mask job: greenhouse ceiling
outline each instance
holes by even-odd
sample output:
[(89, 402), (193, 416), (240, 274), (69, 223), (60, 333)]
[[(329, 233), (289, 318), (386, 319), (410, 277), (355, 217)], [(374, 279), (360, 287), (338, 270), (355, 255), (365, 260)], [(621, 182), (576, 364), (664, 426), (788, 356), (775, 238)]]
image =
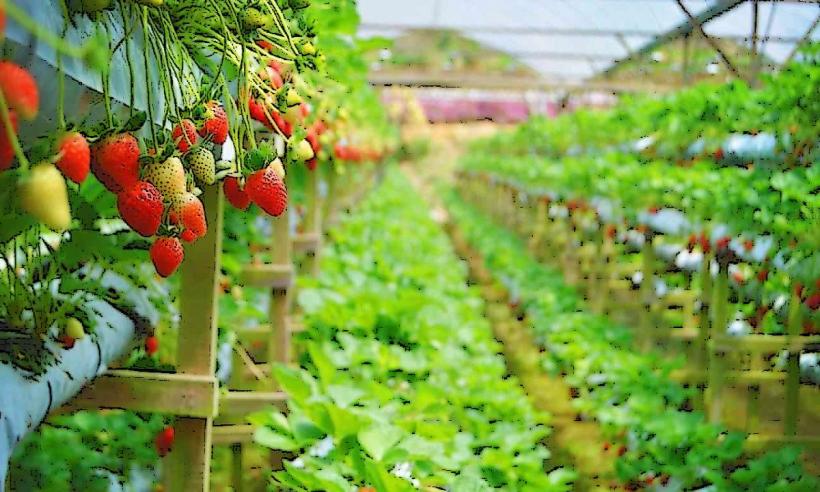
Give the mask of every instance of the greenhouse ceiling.
[[(534, 70), (545, 81), (581, 83), (606, 73), (625, 61), (643, 54), (651, 54), (660, 44), (691, 32), (699, 36), (701, 28), (710, 44), (716, 38), (752, 49), (753, 40), (757, 40), (756, 50), (770, 63), (779, 64), (793, 57), (796, 45), (805, 39), (820, 40), (820, 3), (807, 1), (701, 0), (504, 0), (358, 0), (361, 19), (360, 35), (395, 38), (415, 29), (453, 30), (488, 47), (508, 54)], [(733, 60), (727, 55), (728, 60), (716, 58), (730, 72)]]

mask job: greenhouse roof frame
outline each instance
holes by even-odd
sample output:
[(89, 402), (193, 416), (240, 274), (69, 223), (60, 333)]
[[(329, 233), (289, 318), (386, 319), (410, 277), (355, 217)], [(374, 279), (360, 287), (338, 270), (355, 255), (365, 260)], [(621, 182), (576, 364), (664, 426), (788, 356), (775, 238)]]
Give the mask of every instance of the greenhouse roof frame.
[[(666, 43), (698, 33), (717, 50), (719, 59), (737, 77), (752, 78), (764, 63), (779, 65), (793, 59), (798, 44), (808, 39), (819, 40), (820, 2), (800, 0), (574, 0), (568, 3), (557, 0), (510, 0), (500, 6), (490, 0), (419, 0), (409, 7), (400, 5), (400, 0), (358, 0), (362, 21), (359, 34), (397, 37), (404, 31), (416, 29), (439, 29), (456, 31), (467, 37), (519, 60), (539, 73), (537, 85), (567, 85), (573, 87), (589, 85), (593, 78), (606, 77), (624, 64), (650, 54)], [(713, 38), (743, 43), (761, 58), (746, 74), (741, 73)], [(433, 86), (438, 78), (452, 82), (456, 78), (451, 73), (428, 74), (427, 81)], [(416, 82), (425, 78), (417, 73), (410, 78), (405, 70), (393, 85), (402, 85), (410, 79)], [(374, 75), (374, 83), (392, 85), (388, 74)], [(476, 77), (466, 77), (464, 83), (474, 82)], [(662, 29), (647, 29), (653, 22)], [(608, 16), (614, 12), (618, 13), (614, 22)], [(398, 17), (402, 18), (402, 23), (392, 22)], [(643, 84), (625, 84), (639, 87)]]

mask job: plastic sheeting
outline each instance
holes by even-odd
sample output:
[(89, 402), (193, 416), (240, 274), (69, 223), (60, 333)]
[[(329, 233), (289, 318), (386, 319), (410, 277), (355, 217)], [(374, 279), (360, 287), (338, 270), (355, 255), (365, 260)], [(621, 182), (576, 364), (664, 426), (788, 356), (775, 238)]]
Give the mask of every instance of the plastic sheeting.
[[(35, 380), (11, 365), (0, 363), (0, 379), (2, 386), (0, 393), (0, 484), (5, 483), (9, 460), (15, 447), (25, 434), (37, 427), (52, 410), (59, 407), (80, 391), (84, 385), (107, 370), (108, 364), (124, 355), (132, 346), (135, 334), (135, 322), (107, 303), (98, 300), (90, 303), (89, 308), (100, 314), (94, 334), (77, 341), (72, 350), (65, 350), (55, 345), (50, 346), (58, 355), (59, 362), (52, 366)], [(140, 315), (152, 323), (157, 322), (157, 315), (144, 293), (132, 287), (119, 276), (108, 273), (103, 277), (103, 283), (124, 294)]]
[[(395, 37), (407, 29), (420, 28), (452, 29), (487, 46), (511, 54), (546, 78), (572, 80), (587, 78), (611, 66), (615, 61), (648, 44), (656, 37), (685, 22), (687, 17), (674, 0), (413, 0), (358, 0), (358, 6), (362, 22), (359, 35)], [(782, 2), (760, 1), (758, 13), (758, 35), (772, 38), (760, 44), (762, 53), (775, 62), (783, 62), (794, 49), (794, 39), (803, 36), (820, 12), (820, 5), (804, 2)], [(746, 1), (704, 25), (705, 32), (711, 36), (728, 36), (749, 43), (739, 38), (750, 37), (752, 32), (752, 5)], [(695, 16), (716, 4), (716, 0), (683, 0), (684, 5)], [(812, 39), (820, 41), (820, 29), (815, 29)]]

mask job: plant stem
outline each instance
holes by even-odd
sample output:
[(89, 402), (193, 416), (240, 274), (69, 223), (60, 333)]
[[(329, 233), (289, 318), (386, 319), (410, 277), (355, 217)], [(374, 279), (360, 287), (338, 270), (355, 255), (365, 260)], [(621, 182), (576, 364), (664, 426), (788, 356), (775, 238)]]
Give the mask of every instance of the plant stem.
[(20, 143), (11, 121), (9, 110), (4, 94), (0, 90), (0, 114), (9, 141), (19, 162), (21, 170), (26, 170), (29, 168), (30, 164), (22, 150)]
[(148, 49), (149, 43), (147, 13), (148, 15), (147, 7), (142, 7), (142, 15), (143, 41), (143, 50), (144, 72), (146, 88), (146, 103), (149, 120), (149, 126), (155, 151), (159, 153), (157, 137), (154, 126), (155, 124), (153, 114), (153, 110), (151, 98), (151, 85), (148, 57)]

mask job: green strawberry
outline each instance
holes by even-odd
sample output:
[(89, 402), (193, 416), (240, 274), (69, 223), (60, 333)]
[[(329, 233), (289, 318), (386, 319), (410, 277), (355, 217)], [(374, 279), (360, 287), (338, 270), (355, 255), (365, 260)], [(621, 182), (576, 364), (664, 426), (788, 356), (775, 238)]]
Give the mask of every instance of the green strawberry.
[(186, 157), (188, 167), (193, 173), (195, 178), (201, 183), (207, 185), (211, 185), (215, 183), (216, 177), (215, 159), (213, 153), (205, 147), (198, 147), (190, 152)]
[(143, 173), (144, 179), (154, 185), (164, 197), (168, 198), (176, 194), (182, 193), (186, 191), (186, 178), (184, 169), (181, 160), (177, 157), (171, 157), (163, 162), (153, 162), (145, 166)]
[(264, 27), (268, 24), (268, 18), (259, 10), (255, 8), (248, 8), (243, 12), (242, 19), (242, 24), (245, 30), (252, 31)]

